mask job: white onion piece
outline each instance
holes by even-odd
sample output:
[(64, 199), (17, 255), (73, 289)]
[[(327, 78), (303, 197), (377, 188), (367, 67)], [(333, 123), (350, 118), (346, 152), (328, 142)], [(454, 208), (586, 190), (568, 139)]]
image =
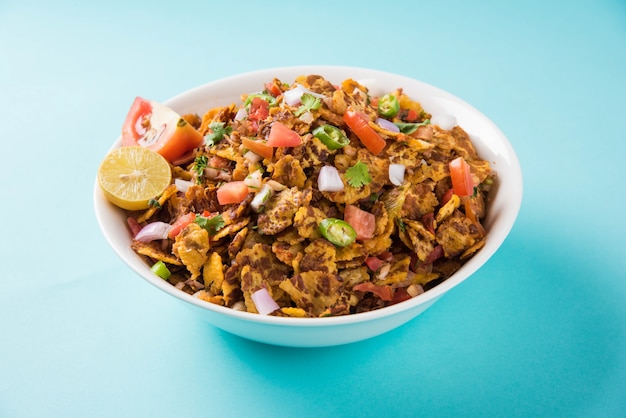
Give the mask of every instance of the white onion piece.
[(239, 109), (234, 118), (234, 120), (239, 121), (245, 119), (248, 115), (247, 110), (243, 107)]
[(247, 151), (244, 155), (244, 158), (248, 161), (253, 164), (255, 164), (262, 160), (262, 157), (259, 155), (251, 151)]
[(274, 180), (268, 180), (266, 184), (274, 191), (277, 192), (279, 192), (286, 189), (287, 187), (284, 185)]
[(259, 314), (266, 315), (280, 308), (278, 304), (274, 300), (269, 293), (266, 288), (260, 288), (260, 289), (251, 294), (251, 298), (254, 303)]
[(248, 187), (253, 189), (258, 190), (261, 188), (262, 184), (262, 173), (260, 170), (256, 170), (245, 177), (244, 182)]
[(265, 184), (261, 188), (256, 194), (252, 201), (251, 200), (250, 206), (254, 212), (259, 213), (264, 207), (266, 202), (269, 200), (273, 193), (272, 189), (269, 185)]
[(376, 122), (376, 123), (384, 129), (385, 129), (392, 132), (400, 132), (400, 130), (398, 126), (397, 126), (392, 122), (386, 119), (382, 118), (378, 118)]
[(185, 180), (178, 178), (176, 178), (174, 182), (175, 186), (176, 186), (177, 190), (183, 193), (186, 193), (190, 187), (194, 184), (193, 181)]
[(389, 178), (392, 184), (399, 186), (404, 182), (405, 168), (404, 164), (389, 164)]
[(304, 113), (298, 118), (302, 121), (308, 124), (310, 124), (314, 121), (314, 117), (312, 113), (309, 111), (308, 111)]
[(134, 238), (136, 240), (142, 242), (150, 242), (156, 240), (166, 239), (171, 228), (171, 225), (167, 223), (159, 221), (157, 221), (148, 224), (141, 229)]
[(283, 102), (291, 106), (296, 106), (300, 104), (302, 95), (306, 93), (310, 94), (317, 98), (324, 99), (326, 96), (311, 91), (306, 88), (300, 84), (296, 84), (294, 88), (288, 90), (283, 93)]
[(319, 191), (334, 192), (340, 191), (344, 189), (344, 185), (342, 180), (337, 170), (334, 166), (325, 166), (320, 169), (320, 172), (318, 178), (318, 187)]
[(438, 125), (441, 129), (448, 130), (452, 129), (457, 125), (457, 121), (455, 116), (448, 114), (442, 114), (438, 115), (432, 115), (430, 122), (433, 125)]

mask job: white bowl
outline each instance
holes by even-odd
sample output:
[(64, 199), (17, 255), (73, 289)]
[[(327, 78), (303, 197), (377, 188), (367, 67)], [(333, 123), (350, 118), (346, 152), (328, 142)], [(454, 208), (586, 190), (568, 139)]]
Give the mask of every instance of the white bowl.
[[(475, 108), (453, 95), (433, 86), (407, 77), (369, 69), (331, 66), (302, 66), (261, 70), (234, 76), (197, 87), (164, 102), (180, 113), (197, 113), (201, 115), (211, 107), (239, 102), (241, 94), (259, 91), (265, 83), (276, 77), (285, 82), (291, 82), (299, 75), (318, 74), (337, 84), (348, 78), (353, 78), (369, 88), (372, 95), (380, 95), (401, 87), (407, 95), (421, 103), (425, 110), (434, 116), (454, 116), (459, 124), (471, 137), (480, 156), (491, 163), (497, 175), (484, 225), (488, 232), (486, 244), (480, 251), (447, 280), (422, 294), (407, 301), (374, 311), (344, 316), (321, 318), (297, 318), (266, 316), (239, 311), (205, 302), (177, 289), (151, 272), (147, 263), (130, 248), (131, 240), (122, 211), (110, 204), (102, 194), (96, 181), (94, 187), (95, 213), (102, 232), (113, 249), (132, 270), (148, 282), (182, 302), (211, 324), (228, 332), (256, 341), (284, 346), (311, 347), (337, 345), (359, 341), (385, 333), (416, 317), (440, 298), (483, 266), (498, 249), (512, 228), (520, 208), (522, 197), (522, 174), (518, 159), (509, 141), (493, 122)], [(121, 139), (117, 139), (112, 148), (120, 147)]]

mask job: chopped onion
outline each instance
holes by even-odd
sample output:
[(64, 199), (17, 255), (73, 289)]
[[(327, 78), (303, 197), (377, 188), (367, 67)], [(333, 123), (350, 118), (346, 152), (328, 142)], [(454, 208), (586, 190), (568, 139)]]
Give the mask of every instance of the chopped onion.
[(392, 184), (399, 186), (404, 182), (405, 168), (404, 164), (389, 164), (389, 178)]
[(189, 188), (190, 187), (194, 184), (192, 181), (180, 179), (181, 178), (176, 178), (174, 182), (175, 186), (176, 186), (177, 190), (183, 193), (186, 193)]
[(339, 174), (337, 169), (333, 166), (323, 166), (320, 171), (318, 178), (318, 188), (320, 191), (335, 192), (340, 191), (344, 189), (344, 185), (342, 180)]
[(314, 121), (314, 117), (312, 113), (309, 111), (308, 111), (304, 113), (298, 118), (302, 121), (308, 124), (312, 123)]
[(261, 170), (256, 170), (245, 177), (244, 182), (248, 187), (254, 189), (255, 191), (260, 189), (262, 185), (262, 174)]
[(279, 192), (286, 189), (286, 186), (274, 180), (268, 180), (266, 184), (270, 187), (271, 187), (273, 191), (278, 192)]
[(239, 109), (234, 118), (234, 120), (239, 121), (245, 119), (248, 115), (247, 110), (243, 107)]
[(386, 278), (389, 273), (391, 269), (391, 264), (389, 263), (385, 263), (380, 269), (378, 275), (378, 279), (382, 279)]
[(397, 126), (392, 122), (386, 119), (382, 118), (378, 118), (376, 122), (376, 123), (384, 129), (385, 129), (392, 132), (400, 132), (400, 130), (398, 126)]
[(452, 129), (457, 125), (457, 121), (455, 116), (448, 114), (442, 114), (438, 115), (432, 115), (430, 122), (433, 125), (438, 125), (441, 129), (448, 130)]
[(167, 223), (159, 221), (157, 221), (148, 224), (141, 229), (134, 238), (136, 240), (142, 242), (151, 242), (151, 241), (164, 239), (168, 237), (168, 234), (171, 228), (171, 225)]
[(296, 106), (300, 104), (302, 95), (306, 93), (310, 94), (318, 98), (323, 99), (326, 97), (321, 94), (316, 93), (309, 90), (300, 84), (296, 84), (294, 88), (288, 90), (283, 93), (283, 101), (290, 106)]
[(280, 308), (278, 304), (274, 300), (271, 296), (266, 288), (260, 288), (260, 289), (251, 294), (251, 298), (254, 303), (259, 314), (266, 315)]
[(259, 155), (251, 151), (248, 151), (243, 155), (246, 160), (253, 164), (255, 164), (261, 161), (262, 157)]
[(273, 193), (272, 189), (269, 185), (265, 184), (261, 188), (256, 194), (252, 201), (251, 200), (250, 206), (256, 213), (260, 212), (264, 207), (266, 202), (269, 200)]

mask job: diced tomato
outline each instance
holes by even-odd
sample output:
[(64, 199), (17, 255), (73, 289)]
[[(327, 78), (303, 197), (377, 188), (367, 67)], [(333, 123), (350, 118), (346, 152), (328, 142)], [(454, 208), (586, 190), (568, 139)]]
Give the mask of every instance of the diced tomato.
[(419, 116), (417, 112), (413, 109), (408, 109), (406, 116), (406, 119), (408, 122), (412, 122), (417, 120)]
[(250, 103), (250, 108), (248, 112), (248, 119), (258, 121), (264, 120), (268, 117), (269, 113), (269, 103), (265, 100), (259, 97), (253, 97)]
[(391, 286), (387, 285), (380, 286), (370, 282), (363, 282), (353, 286), (353, 290), (365, 292), (370, 292), (374, 294), (384, 301), (391, 301), (393, 297)]
[(394, 257), (393, 255), (394, 254), (389, 251), (383, 251), (379, 256), (380, 259), (387, 262), (392, 262)]
[(299, 134), (282, 123), (277, 121), (273, 123), (268, 137), (267, 145), (273, 147), (293, 147), (301, 145), (302, 140)]
[(196, 217), (195, 213), (191, 212), (180, 216), (172, 225), (172, 227), (168, 233), (168, 237), (171, 239), (175, 239), (176, 236), (188, 225), (194, 222)]
[(167, 160), (172, 162), (195, 148), (203, 144), (204, 140), (203, 136), (177, 113), (168, 107), (154, 101), (149, 101), (137, 96), (132, 104), (122, 128), (122, 146), (140, 146), (148, 148), (160, 154)]
[(273, 155), (273, 148), (269, 146), (264, 142), (259, 140), (253, 140), (249, 138), (243, 137), (242, 140), (242, 145), (249, 150), (260, 156), (264, 158), (271, 159)]
[(246, 198), (249, 193), (248, 187), (244, 181), (231, 181), (220, 186), (217, 191), (217, 196), (218, 202), (222, 205), (234, 203), (240, 203)]
[(379, 270), (385, 263), (384, 261), (377, 257), (367, 257), (365, 261), (366, 264), (371, 271), (375, 272)]
[(378, 155), (386, 145), (386, 141), (369, 125), (369, 120), (367, 116), (361, 112), (356, 110), (349, 106), (348, 108), (343, 116), (343, 120), (356, 135), (364, 146), (374, 155)]
[(357, 240), (369, 239), (373, 237), (376, 225), (375, 224), (375, 215), (361, 209), (354, 205), (346, 205), (344, 212), (344, 221), (348, 222), (353, 227), (357, 233)]
[(276, 83), (277, 82), (273, 81), (271, 82), (265, 83), (265, 88), (269, 94), (270, 94), (274, 97), (277, 97), (282, 94), (282, 92), (280, 88)]
[(458, 157), (449, 163), (449, 167), (454, 193), (460, 197), (473, 195), (474, 190), (474, 186), (472, 177), (470, 167), (463, 157)]
[(444, 256), (444, 253), (443, 248), (440, 244), (434, 247), (434, 249), (429, 254), (426, 258), (424, 262), (426, 264), (431, 264), (435, 261)]

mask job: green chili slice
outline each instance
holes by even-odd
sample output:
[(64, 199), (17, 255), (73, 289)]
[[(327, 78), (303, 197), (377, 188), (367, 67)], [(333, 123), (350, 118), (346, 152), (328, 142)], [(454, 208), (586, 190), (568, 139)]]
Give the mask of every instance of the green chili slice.
[(378, 110), (379, 114), (385, 117), (393, 117), (397, 115), (400, 109), (400, 104), (398, 100), (394, 95), (390, 94), (386, 94), (378, 100)]
[(319, 228), (322, 236), (335, 245), (340, 247), (344, 247), (355, 242), (357, 234), (353, 227), (348, 223), (342, 220), (334, 218), (327, 218), (320, 222)]
[(325, 144), (329, 150), (334, 150), (339, 149), (349, 144), (349, 140), (342, 130), (332, 125), (326, 124), (318, 127), (312, 131), (312, 134)]
[(171, 275), (171, 273), (167, 267), (164, 262), (159, 260), (151, 267), (151, 271), (163, 279), (167, 280)]

